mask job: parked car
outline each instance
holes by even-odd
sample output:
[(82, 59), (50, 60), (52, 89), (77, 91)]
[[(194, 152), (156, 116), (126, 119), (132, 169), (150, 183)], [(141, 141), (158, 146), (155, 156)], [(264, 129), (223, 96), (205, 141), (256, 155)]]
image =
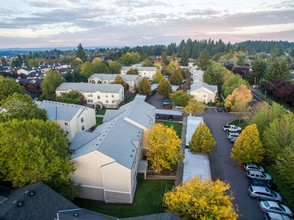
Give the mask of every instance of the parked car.
[(265, 169), (261, 166), (258, 165), (254, 163), (246, 163), (243, 165), (245, 170), (257, 170), (263, 172), (265, 172)]
[(227, 137), (230, 141), (231, 138), (236, 138), (241, 134), (237, 133), (229, 133), (228, 132)]
[(275, 191), (269, 189), (265, 187), (255, 186), (249, 186), (248, 191), (250, 196), (256, 198), (256, 199), (267, 200), (279, 202), (281, 202), (283, 201), (281, 195)]
[(222, 107), (217, 107), (217, 111), (219, 112), (223, 112), (224, 110), (224, 108)]
[(269, 174), (261, 172), (262, 171), (252, 170), (247, 170), (246, 173), (247, 177), (255, 179), (267, 180), (268, 181), (272, 180), (272, 178)]
[(286, 206), (273, 201), (261, 201), (259, 204), (260, 209), (264, 212), (272, 212), (276, 213), (285, 214), (291, 217), (293, 214), (290, 209)]
[(173, 115), (169, 115), (168, 118), (169, 121), (173, 121), (174, 119)]
[(259, 186), (266, 187), (270, 189), (277, 190), (277, 187), (268, 181), (266, 181), (258, 179), (250, 179), (249, 184), (250, 185), (255, 186)]
[(227, 124), (223, 126), (223, 130), (227, 132), (241, 132), (242, 128), (238, 126), (231, 124)]
[(235, 137), (231, 138), (228, 140), (232, 143), (234, 143), (235, 142), (237, 138)]
[(293, 220), (293, 219), (286, 215), (277, 213), (269, 212), (265, 213), (264, 216), (265, 220)]

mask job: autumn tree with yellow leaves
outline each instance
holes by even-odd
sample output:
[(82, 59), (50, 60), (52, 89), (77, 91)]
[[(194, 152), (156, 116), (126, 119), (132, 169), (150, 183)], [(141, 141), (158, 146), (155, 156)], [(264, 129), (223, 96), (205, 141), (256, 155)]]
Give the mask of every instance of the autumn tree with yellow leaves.
[(238, 218), (238, 214), (232, 202), (234, 198), (226, 193), (230, 188), (229, 184), (223, 182), (219, 180), (214, 181), (208, 180), (201, 181), (199, 177), (194, 177), (188, 181), (176, 187), (173, 191), (167, 192), (164, 196), (164, 201), (166, 206), (169, 211), (179, 216), (183, 219), (201, 219), (205, 220), (216, 219), (226, 219), (235, 220)]
[(197, 127), (193, 134), (190, 142), (189, 143), (189, 147), (191, 150), (191, 151), (203, 153), (209, 153), (213, 151), (215, 149), (216, 143), (208, 127), (205, 123), (201, 122)]
[(259, 133), (256, 124), (252, 124), (250, 125), (249, 125), (244, 129), (236, 140), (232, 149), (231, 154), (231, 158), (238, 160), (241, 163), (258, 163), (262, 162), (264, 154), (265, 154), (265, 150), (260, 139)]
[(247, 87), (246, 85), (240, 85), (240, 86), (234, 89), (232, 93), (233, 94), (228, 95), (226, 99), (225, 100), (225, 106), (226, 108), (230, 108), (232, 111), (239, 112), (243, 112), (247, 111), (247, 104), (252, 100), (252, 96), (251, 92)]
[(192, 100), (191, 99), (185, 107), (184, 107), (182, 111), (186, 114), (188, 114), (195, 115), (204, 113), (205, 105), (201, 102), (197, 101), (193, 99)]
[(180, 150), (181, 139), (177, 135), (175, 130), (171, 127), (167, 127), (160, 123), (156, 123), (151, 130), (146, 133), (145, 142), (145, 146), (147, 159), (150, 164), (152, 169), (154, 169), (156, 173), (160, 173), (163, 170), (172, 170), (172, 166), (177, 164), (180, 159), (182, 158), (182, 154)]

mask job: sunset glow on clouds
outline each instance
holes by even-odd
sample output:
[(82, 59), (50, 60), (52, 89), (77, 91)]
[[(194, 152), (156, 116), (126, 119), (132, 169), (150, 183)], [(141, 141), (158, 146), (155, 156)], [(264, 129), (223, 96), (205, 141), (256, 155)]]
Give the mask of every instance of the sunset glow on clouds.
[(125, 1), (121, 0), (60, 0), (56, 1), (46, 0), (11, 0), (0, 6), (0, 48), (17, 47), (48, 47), (75, 46), (80, 42), (86, 46), (127, 46), (178, 43), (183, 39), (222, 39), (226, 42), (233, 42), (249, 40), (283, 40), (294, 41), (294, 1), (273, 0), (269, 1), (249, 0), (245, 2), (232, 0), (212, 1), (189, 0), (175, 1), (148, 0), (144, 1), (136, 0)]

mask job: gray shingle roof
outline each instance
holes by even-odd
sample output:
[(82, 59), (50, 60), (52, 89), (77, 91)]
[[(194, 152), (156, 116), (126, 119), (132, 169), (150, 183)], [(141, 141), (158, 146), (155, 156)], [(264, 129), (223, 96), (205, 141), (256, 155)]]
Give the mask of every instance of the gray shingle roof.
[(59, 220), (118, 220), (118, 218), (117, 218), (99, 213), (97, 212), (91, 211), (84, 209), (76, 209), (72, 210), (66, 210), (58, 212), (58, 214)]
[(63, 83), (55, 90), (58, 91), (72, 91), (70, 90), (78, 91), (83, 93), (89, 92), (93, 92), (112, 93), (118, 93), (122, 88), (123, 90), (123, 86), (119, 84), (101, 84), (83, 83)]
[(46, 110), (48, 119), (51, 120), (60, 120), (69, 121), (76, 115), (81, 113), (89, 108), (84, 106), (66, 103), (43, 100), (38, 106), (38, 107)]
[(212, 92), (217, 92), (217, 86), (215, 85), (210, 85), (204, 82), (200, 81), (196, 82), (191, 85), (191, 87), (190, 91), (193, 91), (203, 87), (211, 91)]
[(166, 213), (161, 213), (148, 215), (135, 217), (123, 218), (123, 220), (181, 220), (181, 218), (174, 214), (170, 212), (164, 212)]
[(60, 195), (42, 182), (38, 182), (15, 190), (11, 193), (7, 200), (3, 201), (0, 205), (0, 219), (11, 220), (41, 220), (52, 220), (56, 218), (56, 214), (59, 210), (74, 209), (78, 208), (78, 207)]
[(130, 81), (134, 81), (138, 79), (139, 78), (141, 78), (141, 76), (137, 75), (129, 75), (113, 74), (99, 74), (97, 73), (92, 75), (87, 79), (89, 80), (93, 80), (91, 79), (97, 78), (103, 81), (103, 80), (107, 80), (108, 81), (112, 80), (114, 81), (116, 76), (118, 75), (122, 77), (122, 79), (126, 82)]

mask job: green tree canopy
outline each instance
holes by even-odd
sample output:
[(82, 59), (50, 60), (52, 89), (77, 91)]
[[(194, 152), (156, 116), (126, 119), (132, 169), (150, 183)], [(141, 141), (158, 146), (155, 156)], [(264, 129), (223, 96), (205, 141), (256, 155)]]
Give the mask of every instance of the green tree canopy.
[(182, 111), (186, 114), (197, 115), (203, 113), (204, 113), (205, 105), (201, 102), (197, 101), (193, 99), (188, 102), (188, 105), (185, 106)]
[(201, 69), (206, 70), (210, 63), (208, 50), (205, 49), (201, 51), (199, 60), (198, 65)]
[(219, 180), (214, 181), (208, 180), (201, 181), (199, 177), (194, 177), (188, 181), (178, 186), (172, 191), (165, 193), (164, 197), (164, 201), (167, 207), (167, 210), (179, 216), (183, 219), (201, 219), (205, 220), (214, 219), (226, 219), (235, 220), (239, 217), (237, 213), (232, 202), (234, 198), (226, 193), (230, 188), (229, 184), (226, 183)]
[(0, 105), (2, 101), (2, 100), (6, 99), (9, 95), (11, 95), (16, 92), (17, 93), (22, 93), (24, 92), (24, 88), (21, 86), (14, 80), (2, 77), (1, 75), (0, 77)]
[(261, 163), (263, 159), (264, 153), (265, 155), (265, 150), (260, 139), (258, 130), (256, 124), (252, 124), (250, 125), (249, 125), (244, 129), (236, 140), (232, 149), (231, 153), (231, 157), (237, 160), (242, 163)]
[(87, 78), (78, 71), (76, 70), (72, 71), (74, 72), (69, 71), (64, 74), (63, 76), (66, 82), (87, 82)]
[(46, 112), (44, 109), (39, 109), (33, 100), (29, 95), (24, 94), (14, 93), (6, 98), (1, 106), (3, 110), (3, 111), (0, 115), (0, 122), (3, 122), (8, 121), (14, 119), (24, 120), (33, 119), (40, 119), (45, 120), (47, 119)]
[(147, 78), (143, 77), (139, 83), (139, 94), (150, 96), (152, 94), (151, 87), (150, 83)]
[(0, 123), (0, 167), (1, 165), (0, 176), (7, 181), (11, 181), (14, 187), (19, 187), (40, 181), (48, 182), (53, 179), (60, 179), (65, 181), (69, 181), (70, 175), (74, 170), (73, 164), (70, 162), (70, 158), (67, 152), (68, 143), (65, 132), (58, 125), (53, 122), (33, 119), (34, 120), (25, 120), (21, 121), (15, 120), (3, 123)]
[(143, 61), (142, 67), (153, 67), (154, 65), (153, 61), (149, 58), (145, 58)]
[(61, 93), (60, 96), (56, 97), (56, 101), (61, 102), (74, 104), (78, 104), (83, 105), (87, 102), (86, 101), (84, 97), (80, 92), (73, 90), (74, 91), (64, 92), (66, 93)]
[(179, 67), (175, 69), (170, 78), (170, 83), (173, 85), (181, 85), (181, 84), (183, 80), (182, 73), (181, 75), (181, 70)]
[(80, 42), (79, 45), (77, 47), (76, 53), (76, 57), (79, 58), (84, 62), (87, 60), (87, 56), (85, 51), (82, 45), (81, 44)]
[(181, 52), (181, 65), (186, 66), (188, 66), (189, 60), (188, 53), (185, 47), (184, 46)]
[(81, 73), (87, 78), (89, 78), (92, 74), (97, 73), (109, 73), (111, 72), (109, 68), (106, 64), (106, 63), (98, 59), (99, 60), (95, 59), (94, 58), (93, 62), (86, 62), (81, 65), (80, 70), (81, 68)]
[(192, 97), (191, 95), (182, 90), (178, 90), (176, 91), (171, 93), (169, 99), (170, 97), (170, 100), (174, 102), (177, 106), (185, 106), (187, 105), (189, 101)]
[(137, 69), (134, 69), (133, 68), (129, 69), (126, 73), (128, 75), (138, 75), (139, 73)]
[(119, 74), (121, 69), (121, 66), (119, 62), (110, 60), (108, 63), (110, 69), (112, 74)]
[(164, 124), (156, 123), (151, 130), (146, 133), (145, 144), (147, 160), (150, 162), (152, 169), (154, 169), (156, 173), (160, 173), (162, 170), (166, 169), (171, 170), (173, 165), (176, 165), (181, 158), (182, 154), (179, 153), (181, 141), (177, 135), (175, 130), (171, 127), (164, 126)]
[(163, 61), (163, 66), (165, 66), (169, 64), (169, 62), (167, 58), (167, 54), (166, 49), (164, 49), (161, 55), (162, 63)]
[(241, 76), (236, 74), (230, 74), (224, 82), (222, 86), (222, 92), (225, 98), (235, 90), (233, 89), (235, 89), (241, 85), (246, 85), (248, 88), (248, 82), (244, 80), (243, 80)]
[(140, 62), (141, 61), (141, 57), (139, 53), (137, 52), (128, 52), (124, 54), (123, 54), (120, 59), (120, 63), (124, 66), (129, 66)]
[(163, 97), (168, 97), (172, 90), (171, 87), (171, 85), (165, 77), (159, 82), (157, 89), (157, 93), (160, 95), (165, 96)]
[(44, 79), (41, 84), (42, 94), (42, 98), (49, 100), (54, 100), (55, 98), (55, 91), (58, 87), (60, 85), (65, 81), (61, 75), (59, 74), (54, 70), (50, 70), (46, 72), (46, 75)]
[(257, 56), (254, 61), (252, 65), (252, 74), (250, 75), (254, 76), (251, 78), (254, 78), (253, 83), (259, 85), (259, 84), (262, 78), (263, 79), (266, 74), (267, 70), (267, 64), (265, 60), (259, 56)]
[(159, 83), (162, 79), (164, 76), (162, 74), (160, 69), (157, 69), (155, 73), (152, 78), (152, 82), (155, 83)]
[(276, 119), (270, 123), (269, 127), (264, 131), (264, 138), (263, 140), (266, 147), (266, 152), (268, 156), (272, 159), (275, 159), (279, 152), (281, 152), (285, 147), (286, 146), (290, 146), (291, 143), (294, 139), (294, 118), (293, 113), (289, 112), (289, 113), (283, 115), (280, 119)]
[(224, 76), (229, 70), (228, 70), (223, 66), (219, 63), (215, 62), (211, 62), (211, 63), (206, 70), (203, 75), (203, 81), (210, 85), (217, 85), (218, 87), (219, 90), (223, 84), (223, 80)]
[(208, 153), (213, 152), (215, 148), (216, 144), (215, 140), (214, 140), (212, 135), (209, 129), (205, 123), (201, 122), (197, 127), (193, 134), (191, 139), (189, 143), (189, 147), (193, 152)]
[(122, 77), (119, 75), (118, 75), (115, 77), (114, 84), (120, 84), (125, 88), (126, 88), (126, 84)]
[(286, 80), (286, 81), (290, 79), (290, 73), (289, 66), (286, 60), (278, 59), (273, 59), (275, 60), (270, 60), (269, 66), (266, 73), (265, 78), (268, 80), (273, 80), (277, 78), (281, 79)]

